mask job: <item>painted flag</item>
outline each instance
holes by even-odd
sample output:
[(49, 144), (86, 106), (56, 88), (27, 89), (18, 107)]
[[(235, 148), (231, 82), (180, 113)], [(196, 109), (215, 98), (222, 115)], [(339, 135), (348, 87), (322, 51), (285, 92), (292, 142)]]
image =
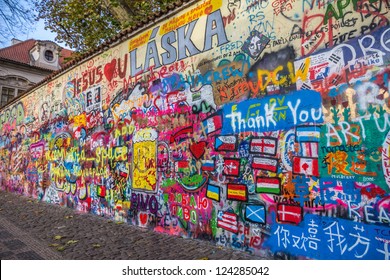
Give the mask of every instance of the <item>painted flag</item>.
[(223, 171), (223, 175), (230, 176), (239, 176), (240, 168), (240, 160), (232, 158), (224, 158), (224, 164)]
[(178, 172), (183, 172), (189, 168), (189, 164), (188, 161), (176, 161), (175, 164), (175, 171)]
[(300, 88), (301, 89), (310, 89), (308, 90), (312, 89), (311, 86), (305, 83), (304, 82)]
[(321, 128), (318, 126), (302, 126), (296, 128), (296, 138), (298, 142), (319, 142), (320, 138), (320, 134)]
[(279, 178), (259, 177), (257, 177), (256, 180), (256, 190), (255, 188), (256, 193), (263, 193), (280, 194), (281, 192), (281, 179)]
[(206, 196), (211, 199), (216, 201), (220, 201), (220, 187), (208, 184), (207, 189)]
[(278, 163), (277, 159), (261, 157), (254, 157), (253, 160), (252, 164), (252, 168), (257, 169), (265, 170), (267, 171), (276, 172)]
[(245, 219), (249, 221), (254, 223), (258, 223), (265, 224), (265, 207), (262, 205), (246, 205), (245, 210)]
[(106, 187), (104, 186), (97, 186), (97, 196), (101, 197), (105, 197), (106, 195)]
[(202, 165), (201, 167), (202, 171), (214, 171), (215, 169), (215, 161), (213, 160), (202, 160)]
[(230, 200), (247, 201), (247, 194), (248, 196), (247, 186), (243, 184), (227, 184), (227, 199)]
[(237, 141), (237, 137), (232, 135), (228, 135), (230, 136), (217, 136), (215, 139), (215, 147), (216, 151), (235, 151), (237, 150), (236, 145)]
[(317, 142), (301, 142), (300, 144), (301, 148), (301, 152), (302, 156), (307, 157), (318, 157), (318, 151), (319, 143)]
[(294, 157), (293, 160), (293, 173), (298, 174), (306, 175), (307, 176), (319, 176), (318, 162), (318, 158), (298, 157)]
[(338, 63), (341, 58), (341, 57), (334, 53), (328, 58), (331, 62), (332, 62), (336, 64)]
[(222, 115), (218, 114), (203, 120), (202, 123), (205, 129), (206, 134), (210, 134), (219, 130), (222, 129), (222, 125), (223, 123), (222, 119)]
[(299, 224), (302, 220), (302, 208), (299, 206), (283, 204), (278, 204), (277, 207), (277, 213), (278, 221), (290, 223)]
[(222, 228), (226, 230), (234, 233), (238, 233), (238, 219), (236, 214), (228, 212), (219, 211), (218, 213), (217, 222), (217, 227)]
[(258, 153), (272, 155), (276, 155), (277, 147), (277, 139), (273, 138), (263, 137), (259, 137), (261, 138), (254, 138), (251, 140), (250, 147), (250, 152), (253, 153)]

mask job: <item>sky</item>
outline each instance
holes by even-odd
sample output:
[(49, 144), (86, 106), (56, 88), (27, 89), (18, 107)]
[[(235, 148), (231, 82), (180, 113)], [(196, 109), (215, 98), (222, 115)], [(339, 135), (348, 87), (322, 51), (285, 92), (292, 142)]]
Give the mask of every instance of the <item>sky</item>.
[[(37, 22), (35, 22), (35, 30), (33, 29), (26, 34), (20, 34), (16, 35), (16, 39), (22, 40), (23, 41), (28, 39), (45, 40), (50, 40), (56, 43), (62, 47), (69, 49), (71, 49), (70, 47), (65, 45), (64, 43), (60, 43), (56, 42), (54, 38), (55, 38), (56, 34), (44, 29), (44, 22), (45, 21), (41, 20)], [(9, 46), (11, 42), (9, 42), (7, 46)]]
[[(35, 30), (29, 32), (29, 34), (23, 36), (27, 36), (26, 40), (31, 38), (39, 40), (50, 40), (54, 42), (55, 42), (54, 38), (55, 38), (56, 34), (44, 29), (44, 22), (45, 21), (41, 20), (37, 22), (36, 21)], [(60, 43), (56, 42), (56, 43), (62, 47), (70, 49), (70, 48), (63, 43)]]

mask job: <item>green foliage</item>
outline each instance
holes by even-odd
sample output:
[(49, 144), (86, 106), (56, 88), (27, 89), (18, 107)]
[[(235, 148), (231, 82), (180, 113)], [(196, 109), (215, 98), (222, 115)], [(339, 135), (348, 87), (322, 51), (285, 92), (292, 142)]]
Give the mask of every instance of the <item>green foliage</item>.
[(76, 0), (35, 0), (38, 13), (36, 20), (43, 19), (45, 23), (45, 29), (49, 30), (57, 34), (56, 41), (60, 43), (64, 43), (77, 51), (82, 52), (87, 51), (91, 48), (96, 47), (122, 30), (135, 25), (140, 21), (146, 19), (153, 13), (166, 8), (169, 3), (174, 2), (171, 0), (147, 1), (135, 0), (86, 0), (82, 1)]

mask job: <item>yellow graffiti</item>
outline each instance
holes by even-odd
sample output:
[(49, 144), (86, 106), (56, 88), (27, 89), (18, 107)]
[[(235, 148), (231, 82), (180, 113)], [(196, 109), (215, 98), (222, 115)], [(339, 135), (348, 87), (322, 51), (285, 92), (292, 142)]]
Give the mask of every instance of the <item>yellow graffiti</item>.
[(8, 157), (10, 153), (9, 150), (5, 149), (0, 149), (0, 157)]
[(160, 30), (159, 35), (163, 35), (184, 25), (194, 20), (199, 18), (204, 15), (211, 13), (219, 9), (222, 5), (222, 0), (209, 0), (183, 14), (176, 17), (171, 18), (170, 20), (163, 24)]
[(124, 126), (120, 129), (118, 129), (118, 128), (114, 130), (114, 138), (117, 139), (124, 136), (132, 135), (134, 133), (135, 127), (134, 125), (127, 125), (125, 126)]
[[(310, 63), (310, 59), (309, 57), (304, 60), (304, 66), (299, 68), (297, 71), (294, 71), (294, 67), (292, 63), (288, 61), (287, 65), (288, 75), (284, 76), (280, 76), (280, 72), (284, 70), (284, 66), (279, 66), (272, 71), (262, 69), (258, 69), (257, 72), (258, 79), (258, 83), (260, 90), (264, 91), (270, 83), (271, 84), (277, 86), (284, 86), (295, 83), (299, 79), (303, 81), (307, 80)], [(266, 82), (263, 84), (263, 80)]]
[(96, 152), (96, 157), (95, 159), (98, 164), (105, 164), (108, 160), (121, 161), (125, 161), (127, 160), (127, 156), (128, 150), (127, 146), (119, 146), (117, 147), (112, 147), (108, 148), (104, 147), (97, 147)]
[(74, 122), (74, 126), (79, 127), (83, 127), (87, 125), (87, 122), (85, 113), (83, 113), (83, 114), (75, 116), (74, 116), (73, 120)]
[(67, 153), (65, 148), (60, 148), (62, 149), (50, 150), (46, 151), (45, 154), (45, 159), (48, 161), (55, 161), (60, 160), (66, 158), (66, 155)]
[(129, 51), (133, 50), (134, 49), (147, 43), (150, 37), (152, 30), (148, 30), (135, 38), (130, 40), (129, 43)]
[(134, 143), (133, 150), (134, 148), (133, 157), (133, 188), (145, 190), (150, 191), (154, 191), (156, 188), (157, 173), (156, 162), (156, 141), (142, 141), (144, 142)]

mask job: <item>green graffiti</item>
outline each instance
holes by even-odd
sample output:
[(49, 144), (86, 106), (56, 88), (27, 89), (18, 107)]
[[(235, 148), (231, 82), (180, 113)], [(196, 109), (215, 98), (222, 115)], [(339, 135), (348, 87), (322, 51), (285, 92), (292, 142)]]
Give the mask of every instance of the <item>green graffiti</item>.
[(165, 188), (173, 186), (176, 182), (176, 180), (172, 178), (167, 178), (169, 179), (164, 180), (162, 184), (162, 188)]
[[(334, 17), (337, 20), (342, 18), (346, 13), (345, 13), (348, 9), (351, 3), (353, 6), (353, 10), (358, 12), (361, 8), (361, 4), (357, 3), (363, 1), (359, 0), (338, 0), (336, 3), (337, 7), (337, 11), (335, 6), (331, 3), (327, 5), (326, 11), (324, 15), (324, 24), (327, 24), (330, 19)], [(380, 1), (378, 0), (369, 0), (370, 5), (371, 4)]]
[(6, 125), (13, 127), (23, 124), (25, 118), (25, 114), (23, 105), (20, 101), (19, 103), (6, 110), (5, 112), (0, 115), (0, 130), (3, 130), (5, 124)]

